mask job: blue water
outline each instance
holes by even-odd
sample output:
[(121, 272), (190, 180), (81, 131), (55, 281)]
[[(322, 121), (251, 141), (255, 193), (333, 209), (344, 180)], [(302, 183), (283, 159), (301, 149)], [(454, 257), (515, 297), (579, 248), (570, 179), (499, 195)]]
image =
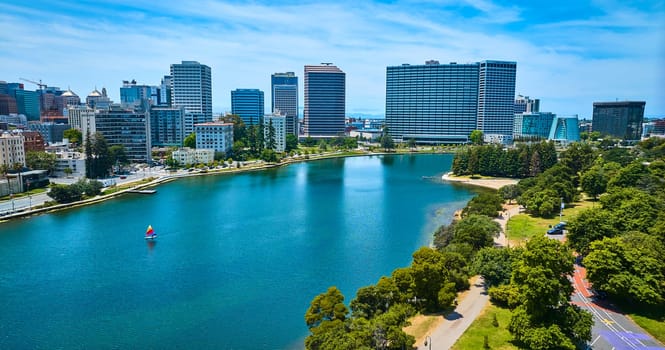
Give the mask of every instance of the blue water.
[[(350, 302), (357, 288), (375, 283), (381, 276), (410, 263), (412, 251), (430, 242), (431, 233), (438, 225), (449, 222), (455, 210), (463, 207), (473, 194), (469, 189), (440, 182), (437, 178), (451, 167), (451, 155), (405, 155), (344, 158), (296, 164), (276, 169), (242, 174), (188, 178), (160, 185), (156, 195), (128, 195), (96, 205), (0, 224), (0, 349), (89, 349), (93, 348), (218, 349), (271, 349), (300, 348), (307, 331), (303, 316), (313, 297), (336, 284)], [(142, 238), (149, 223), (159, 235), (154, 245)]]

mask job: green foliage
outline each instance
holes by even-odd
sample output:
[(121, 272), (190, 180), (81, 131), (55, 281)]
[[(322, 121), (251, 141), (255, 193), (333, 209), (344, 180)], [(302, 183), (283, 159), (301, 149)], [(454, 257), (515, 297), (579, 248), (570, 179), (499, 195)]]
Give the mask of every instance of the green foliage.
[(615, 226), (613, 217), (611, 213), (600, 208), (592, 208), (580, 212), (574, 219), (569, 222), (567, 235), (568, 243), (574, 250), (583, 255), (588, 254), (591, 242), (607, 237), (614, 237), (620, 233), (619, 229)]
[(571, 143), (565, 151), (561, 153), (560, 162), (571, 169), (573, 174), (577, 174), (583, 172), (592, 166), (598, 154), (593, 150), (589, 144), (583, 143)]
[(363, 317), (368, 319), (372, 318), (376, 315), (386, 312), (389, 307), (394, 303), (398, 296), (399, 290), (392, 279), (384, 276), (379, 281), (376, 285), (369, 286), (360, 288), (357, 292), (355, 299), (351, 301), (350, 306), (354, 317)]
[(493, 218), (497, 216), (499, 212), (502, 208), (503, 199), (498, 195), (494, 193), (481, 193), (470, 200), (462, 212), (462, 216), (465, 217), (472, 214), (484, 215)]
[(410, 138), (407, 142), (408, 147), (412, 150), (416, 148), (416, 140), (412, 138)]
[(307, 147), (313, 147), (317, 145), (317, 144), (316, 140), (309, 136), (307, 136), (304, 140), (303, 138), (302, 144)]
[(320, 152), (325, 152), (327, 150), (328, 146), (325, 140), (321, 139), (318, 144), (318, 148)]
[(665, 138), (655, 137), (651, 137), (651, 138), (641, 141), (637, 145), (637, 149), (641, 154), (643, 158), (649, 161), (659, 159), (663, 160), (665, 157)]
[(187, 147), (195, 149), (196, 147), (196, 134), (194, 133), (192, 133), (185, 137), (185, 138), (183, 142), (184, 147)]
[(76, 129), (68, 129), (63, 132), (63, 138), (67, 138), (71, 144), (79, 144), (82, 140), (82, 133), (80, 130)]
[(298, 138), (296, 135), (292, 134), (288, 134), (287, 136), (286, 134), (285, 147), (285, 152), (290, 152), (290, 151), (298, 149)]
[(265, 148), (271, 150), (275, 150), (277, 142), (276, 141), (276, 131), (273, 124), (273, 120), (271, 119), (270, 118), (267, 128), (267, 137), (265, 141), (266, 143)]
[(389, 133), (388, 128), (384, 128), (383, 134), (380, 139), (380, 142), (381, 146), (385, 151), (392, 150), (395, 148), (395, 143), (391, 134)]
[(92, 135), (87, 135), (85, 144), (86, 166), (86, 178), (105, 178), (109, 173), (110, 168), (113, 164), (111, 158), (109, 147), (104, 137), (101, 133), (97, 132)]
[(455, 220), (448, 225), (440, 225), (434, 233), (433, 245), (438, 249), (442, 249), (450, 244), (453, 238), (454, 234), (454, 227), (457, 221)]
[(271, 162), (274, 163), (279, 162), (279, 158), (277, 153), (273, 150), (267, 148), (262, 151), (261, 155), (261, 159), (267, 162)]
[(469, 138), (471, 142), (475, 145), (482, 145), (483, 143), (484, 136), (482, 131), (480, 130), (473, 130), (470, 135)]
[(493, 246), (493, 238), (499, 235), (501, 228), (499, 224), (486, 216), (472, 214), (457, 222), (454, 231), (453, 243), (466, 243), (471, 245), (476, 250), (485, 247), (489, 247)]
[(25, 159), (27, 167), (34, 170), (38, 169), (42, 170), (46, 170), (50, 173), (54, 171), (56, 166), (56, 155), (52, 153), (35, 151), (28, 151), (25, 156)]
[(637, 231), (642, 232), (647, 232), (651, 226), (665, 209), (665, 204), (663, 199), (635, 189), (624, 188), (611, 190), (607, 194), (601, 197), (601, 203), (603, 210), (609, 211), (614, 218), (613, 222), (616, 228), (621, 232)]
[(59, 185), (61, 184), (52, 185), (51, 190), (46, 194), (59, 203), (69, 203), (81, 200), (84, 194), (89, 197), (92, 197), (101, 194), (101, 190), (103, 186), (101, 182), (98, 181), (82, 179), (73, 184), (67, 185)]
[(478, 174), (491, 176), (516, 177), (523, 177), (534, 176), (542, 172), (556, 164), (557, 160), (555, 147), (552, 142), (543, 142), (530, 145), (522, 144), (518, 144), (516, 148), (504, 150), (500, 145), (489, 145), (465, 147), (458, 150), (453, 161), (452, 170), (456, 175), (467, 175)]
[(580, 183), (582, 190), (595, 199), (601, 194), (604, 193), (607, 187), (608, 179), (603, 168), (598, 165), (594, 165), (582, 174), (580, 178)]
[(519, 291), (517, 285), (507, 284), (502, 285), (494, 286), (488, 288), (488, 294), (492, 302), (499, 306), (506, 307), (512, 309), (516, 307), (521, 304)]
[(596, 289), (606, 292), (618, 300), (633, 301), (641, 304), (654, 305), (661, 305), (665, 303), (665, 250), (665, 245), (654, 236), (642, 233), (633, 232), (618, 237), (608, 238), (591, 243), (590, 253), (583, 259), (587, 269), (587, 277)]
[(348, 312), (348, 308), (343, 304), (344, 297), (340, 291), (335, 287), (331, 286), (326, 293), (322, 293), (315, 297), (305, 315), (305, 319), (306, 323), (309, 328), (317, 327), (324, 321), (331, 321), (335, 320), (344, 321)]
[(541, 237), (536, 237), (527, 242), (526, 248), (515, 263), (511, 283), (519, 292), (520, 304), (513, 312), (509, 328), (515, 339), (531, 349), (550, 349), (554, 348), (575, 349), (575, 344), (582, 344), (591, 339), (591, 327), (593, 323), (591, 314), (569, 303), (573, 287), (567, 278), (573, 275), (573, 258), (571, 252), (563, 245), (557, 241)]
[(518, 202), (525, 207), (528, 212), (536, 216), (547, 217), (552, 217), (554, 214), (559, 212), (560, 206), (560, 199), (556, 191), (549, 189), (540, 190), (534, 187), (523, 194)]
[(122, 145), (114, 145), (110, 147), (109, 148), (109, 154), (110, 160), (109, 160), (111, 164), (129, 164), (129, 162), (128, 158), (126, 154), (125, 147)]
[(246, 142), (247, 138), (247, 129), (246, 125), (242, 119), (239, 115), (232, 114), (228, 114), (221, 118), (222, 121), (226, 123), (233, 123), (233, 138), (234, 142), (239, 141)]
[(505, 200), (508, 200), (509, 204), (514, 200), (518, 198), (521, 194), (521, 190), (519, 186), (515, 184), (509, 184), (511, 185), (506, 185), (502, 187), (498, 190), (499, 195)]
[(472, 263), (472, 270), (473, 272), (482, 276), (485, 282), (488, 287), (506, 284), (510, 282), (512, 270), (512, 265), (519, 252), (514, 249), (502, 248), (486, 247), (479, 250), (475, 256)]

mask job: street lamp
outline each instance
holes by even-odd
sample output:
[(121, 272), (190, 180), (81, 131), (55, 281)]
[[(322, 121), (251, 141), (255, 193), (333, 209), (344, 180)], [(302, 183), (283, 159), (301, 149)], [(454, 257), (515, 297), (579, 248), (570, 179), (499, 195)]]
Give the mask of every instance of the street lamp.
[(560, 212), (560, 222), (562, 222), (562, 211), (564, 207), (563, 197), (561, 197)]
[(425, 339), (424, 346), (428, 346), (428, 349), (431, 350), (432, 345), (432, 341), (430, 336), (426, 336)]
[(32, 207), (31, 202), (31, 195), (29, 194), (28, 198), (29, 196), (29, 211), (31, 211), (31, 205)]

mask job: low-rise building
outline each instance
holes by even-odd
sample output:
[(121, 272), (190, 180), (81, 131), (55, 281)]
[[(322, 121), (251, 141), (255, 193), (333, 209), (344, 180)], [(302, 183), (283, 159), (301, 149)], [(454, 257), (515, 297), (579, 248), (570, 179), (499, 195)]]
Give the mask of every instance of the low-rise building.
[(186, 147), (177, 150), (172, 153), (173, 159), (180, 165), (188, 166), (196, 164), (209, 164), (214, 161), (215, 149), (204, 149), (198, 148), (194, 149)]
[(222, 152), (226, 153), (232, 150), (233, 142), (233, 123), (215, 122), (208, 122), (206, 123), (195, 124), (196, 142), (196, 147), (204, 149), (212, 149), (216, 152)]
[(66, 151), (56, 152), (56, 164), (54, 172), (54, 175), (60, 177), (67, 177), (80, 178), (85, 177), (85, 156), (82, 152)]

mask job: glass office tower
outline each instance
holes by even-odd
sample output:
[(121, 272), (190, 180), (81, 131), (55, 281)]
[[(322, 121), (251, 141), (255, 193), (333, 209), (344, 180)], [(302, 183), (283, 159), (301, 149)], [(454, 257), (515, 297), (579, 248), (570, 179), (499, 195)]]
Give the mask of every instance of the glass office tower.
[(304, 69), (304, 97), (305, 101), (304, 112), (304, 132), (306, 136), (317, 138), (326, 138), (330, 137), (343, 136), (345, 131), (345, 73), (337, 67), (329, 63), (324, 63), (320, 65), (306, 65)]
[(293, 72), (287, 72), (285, 73), (274, 73), (271, 77), (271, 113), (274, 113), (278, 110), (280, 114), (286, 116), (286, 133), (291, 134), (298, 135), (298, 79)]

